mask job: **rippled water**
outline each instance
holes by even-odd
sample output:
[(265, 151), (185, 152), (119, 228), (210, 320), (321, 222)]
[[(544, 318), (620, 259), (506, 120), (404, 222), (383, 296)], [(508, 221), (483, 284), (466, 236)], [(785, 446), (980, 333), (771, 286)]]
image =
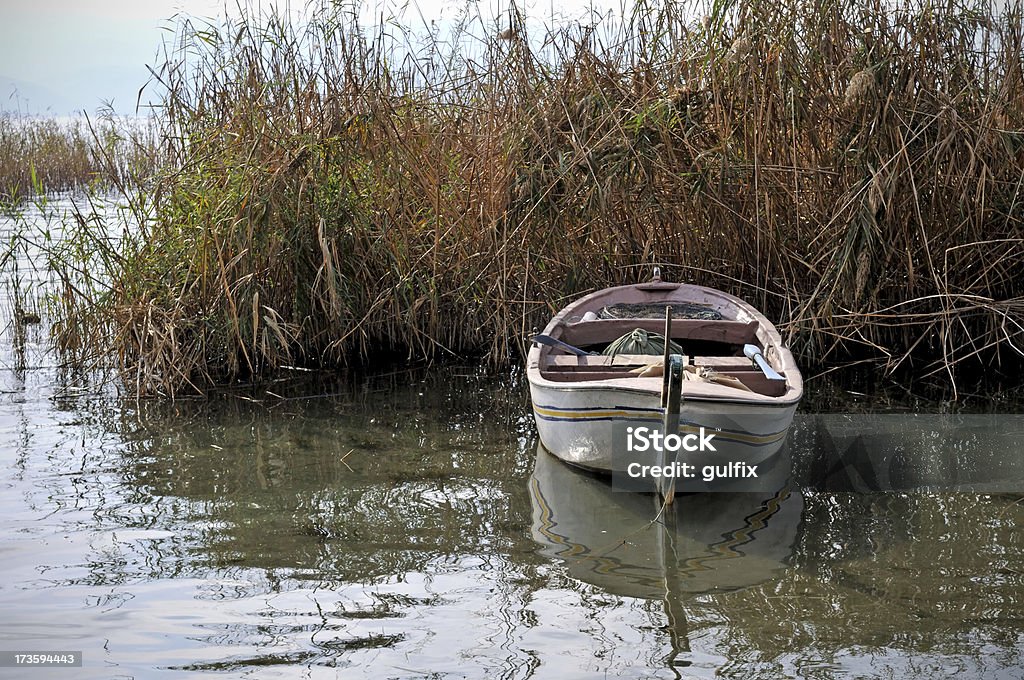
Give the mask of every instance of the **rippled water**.
[[(820, 441), (801, 424), (792, 439), (793, 476), (781, 467), (772, 493), (683, 496), (662, 524), (649, 495), (613, 493), (607, 481), (572, 470), (537, 449), (527, 393), (518, 374), (490, 379), (469, 368), (407, 371), (324, 384), (284, 383), (274, 389), (289, 399), (224, 396), (207, 401), (145, 402), (59, 388), (38, 325), (15, 337), (8, 323), (0, 344), (0, 650), (59, 649), (83, 651), (84, 668), (71, 670), (0, 669), (0, 677), (109, 678), (338, 678), (709, 678), (1024, 677), (1024, 504), (1019, 493), (961, 493), (939, 487), (881, 493), (851, 493), (821, 468)], [(1015, 442), (1003, 439), (1011, 460)]]
[(167, 404), (55, 398), (7, 390), (0, 413), (4, 446), (0, 509), (6, 520), (0, 538), (0, 637), (3, 647), (83, 650), (86, 667), (68, 677), (206, 677), (211, 670), (242, 677), (344, 677), (904, 677), (910, 674), (1015, 677), (1024, 659), (1022, 565), (1024, 506), (1009, 496), (918, 492), (867, 494), (822, 492), (783, 476), (775, 494), (684, 496), (669, 527), (649, 524), (656, 511), (650, 496), (612, 492), (607, 481), (577, 472), (536, 451), (525, 392), (515, 380), (497, 381), (458, 371), (406, 373), (329, 387), (335, 396), (254, 403), (237, 398)]

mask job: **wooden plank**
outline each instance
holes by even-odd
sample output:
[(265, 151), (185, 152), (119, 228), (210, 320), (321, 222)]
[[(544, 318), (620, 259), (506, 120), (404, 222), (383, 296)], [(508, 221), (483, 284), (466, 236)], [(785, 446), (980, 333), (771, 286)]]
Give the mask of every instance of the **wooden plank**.
[[(637, 328), (661, 334), (665, 322), (661, 319), (614, 319), (609, 320), (583, 321), (562, 326), (560, 339), (570, 344), (581, 346), (609, 342)], [(757, 321), (746, 322), (723, 320), (679, 319), (673, 321), (673, 340), (684, 343), (688, 340), (712, 341), (733, 344), (741, 344), (754, 341), (759, 325)]]
[(731, 376), (736, 378), (754, 392), (762, 395), (775, 397), (784, 395), (787, 390), (787, 385), (788, 381), (784, 380), (779, 381), (767, 379), (761, 371), (733, 371), (718, 371), (719, 375)]
[(588, 371), (543, 371), (541, 374), (543, 378), (555, 382), (581, 382), (612, 379), (631, 379), (639, 377), (625, 370), (621, 371), (596, 370)]
[[(656, 355), (646, 355), (620, 354), (613, 357), (602, 355), (594, 355), (582, 357), (571, 355), (548, 354), (545, 360), (547, 366), (556, 369), (562, 366), (644, 366), (660, 362), (661, 357)], [(698, 356), (693, 358), (693, 364), (697, 366), (705, 366), (721, 370), (760, 371), (747, 357), (737, 356)]]
[(553, 367), (570, 366), (574, 367), (579, 366), (618, 366), (631, 367), (644, 366), (654, 363), (658, 363), (661, 359), (659, 355), (645, 355), (619, 354), (614, 357), (602, 355), (596, 355), (581, 357), (577, 357), (573, 355), (559, 355), (549, 354), (547, 358), (547, 365)]
[[(561, 367), (557, 370), (546, 370), (541, 373), (542, 377), (553, 382), (583, 382), (613, 379), (627, 379), (639, 377), (622, 367), (622, 370), (603, 370), (598, 366), (592, 367), (572, 367)], [(719, 371), (719, 375), (735, 377), (754, 392), (761, 395), (774, 397), (784, 395), (788, 387), (786, 381), (770, 381), (760, 371), (738, 370)], [(698, 385), (703, 383), (696, 382), (692, 385)]]
[(717, 369), (740, 370), (757, 370), (750, 360), (743, 356), (697, 356), (693, 358), (693, 364), (697, 366), (705, 366)]

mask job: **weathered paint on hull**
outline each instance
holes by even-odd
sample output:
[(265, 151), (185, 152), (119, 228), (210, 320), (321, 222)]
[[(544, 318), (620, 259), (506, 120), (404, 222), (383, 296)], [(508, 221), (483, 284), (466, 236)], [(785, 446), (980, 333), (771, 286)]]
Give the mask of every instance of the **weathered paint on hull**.
[[(661, 430), (662, 414), (659, 395), (591, 384), (573, 389), (547, 389), (544, 385), (530, 384), (534, 415), (542, 444), (554, 455), (569, 463), (604, 472), (623, 471), (623, 462), (660, 463), (653, 455), (642, 453), (623, 454), (627, 427), (646, 427)], [(702, 466), (730, 461), (756, 465), (772, 457), (781, 449), (798, 404), (774, 405), (688, 400), (683, 399), (680, 421), (680, 434), (695, 433), (702, 427), (714, 435), (715, 452), (682, 453), (679, 460)], [(612, 455), (617, 445), (620, 454)]]

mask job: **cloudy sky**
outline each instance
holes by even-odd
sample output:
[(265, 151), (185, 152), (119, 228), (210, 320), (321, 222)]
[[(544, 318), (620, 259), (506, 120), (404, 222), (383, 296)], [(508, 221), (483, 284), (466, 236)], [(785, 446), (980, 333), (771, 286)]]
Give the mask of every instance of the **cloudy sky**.
[(182, 11), (200, 15), (215, 15), (219, 3), (202, 0), (0, 0), (0, 108), (25, 112), (66, 114), (83, 109), (94, 112), (104, 101), (111, 101), (120, 112), (133, 112), (139, 88), (147, 81), (146, 64), (153, 64), (168, 19)]
[[(84, 110), (92, 113), (109, 101), (118, 113), (134, 113), (139, 90), (150, 76), (145, 66), (159, 63), (157, 55), (161, 40), (171, 36), (167, 29), (174, 25), (173, 17), (182, 13), (205, 18), (237, 13), (237, 0), (165, 0), (0, 0), (0, 110), (62, 115)], [(413, 22), (445, 20), (469, 2), (486, 16), (499, 13), (509, 0), (382, 0), (392, 4), (390, 12), (408, 17)], [(589, 7), (618, 8), (621, 0), (537, 0), (527, 3), (528, 12), (544, 15), (553, 10), (563, 14), (580, 12)], [(300, 12), (305, 0), (261, 0), (262, 4)], [(143, 103), (156, 96), (145, 90), (142, 97)]]

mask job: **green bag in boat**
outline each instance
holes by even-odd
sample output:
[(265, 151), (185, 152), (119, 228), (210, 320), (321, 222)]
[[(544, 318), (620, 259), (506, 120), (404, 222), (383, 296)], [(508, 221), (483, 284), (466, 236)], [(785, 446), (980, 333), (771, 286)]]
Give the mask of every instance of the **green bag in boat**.
[[(663, 355), (665, 350), (665, 339), (663, 335), (637, 328), (623, 335), (608, 345), (601, 353), (607, 356), (615, 356), (619, 354), (654, 355)], [(682, 347), (674, 341), (669, 341), (669, 352), (673, 354), (684, 354)]]

